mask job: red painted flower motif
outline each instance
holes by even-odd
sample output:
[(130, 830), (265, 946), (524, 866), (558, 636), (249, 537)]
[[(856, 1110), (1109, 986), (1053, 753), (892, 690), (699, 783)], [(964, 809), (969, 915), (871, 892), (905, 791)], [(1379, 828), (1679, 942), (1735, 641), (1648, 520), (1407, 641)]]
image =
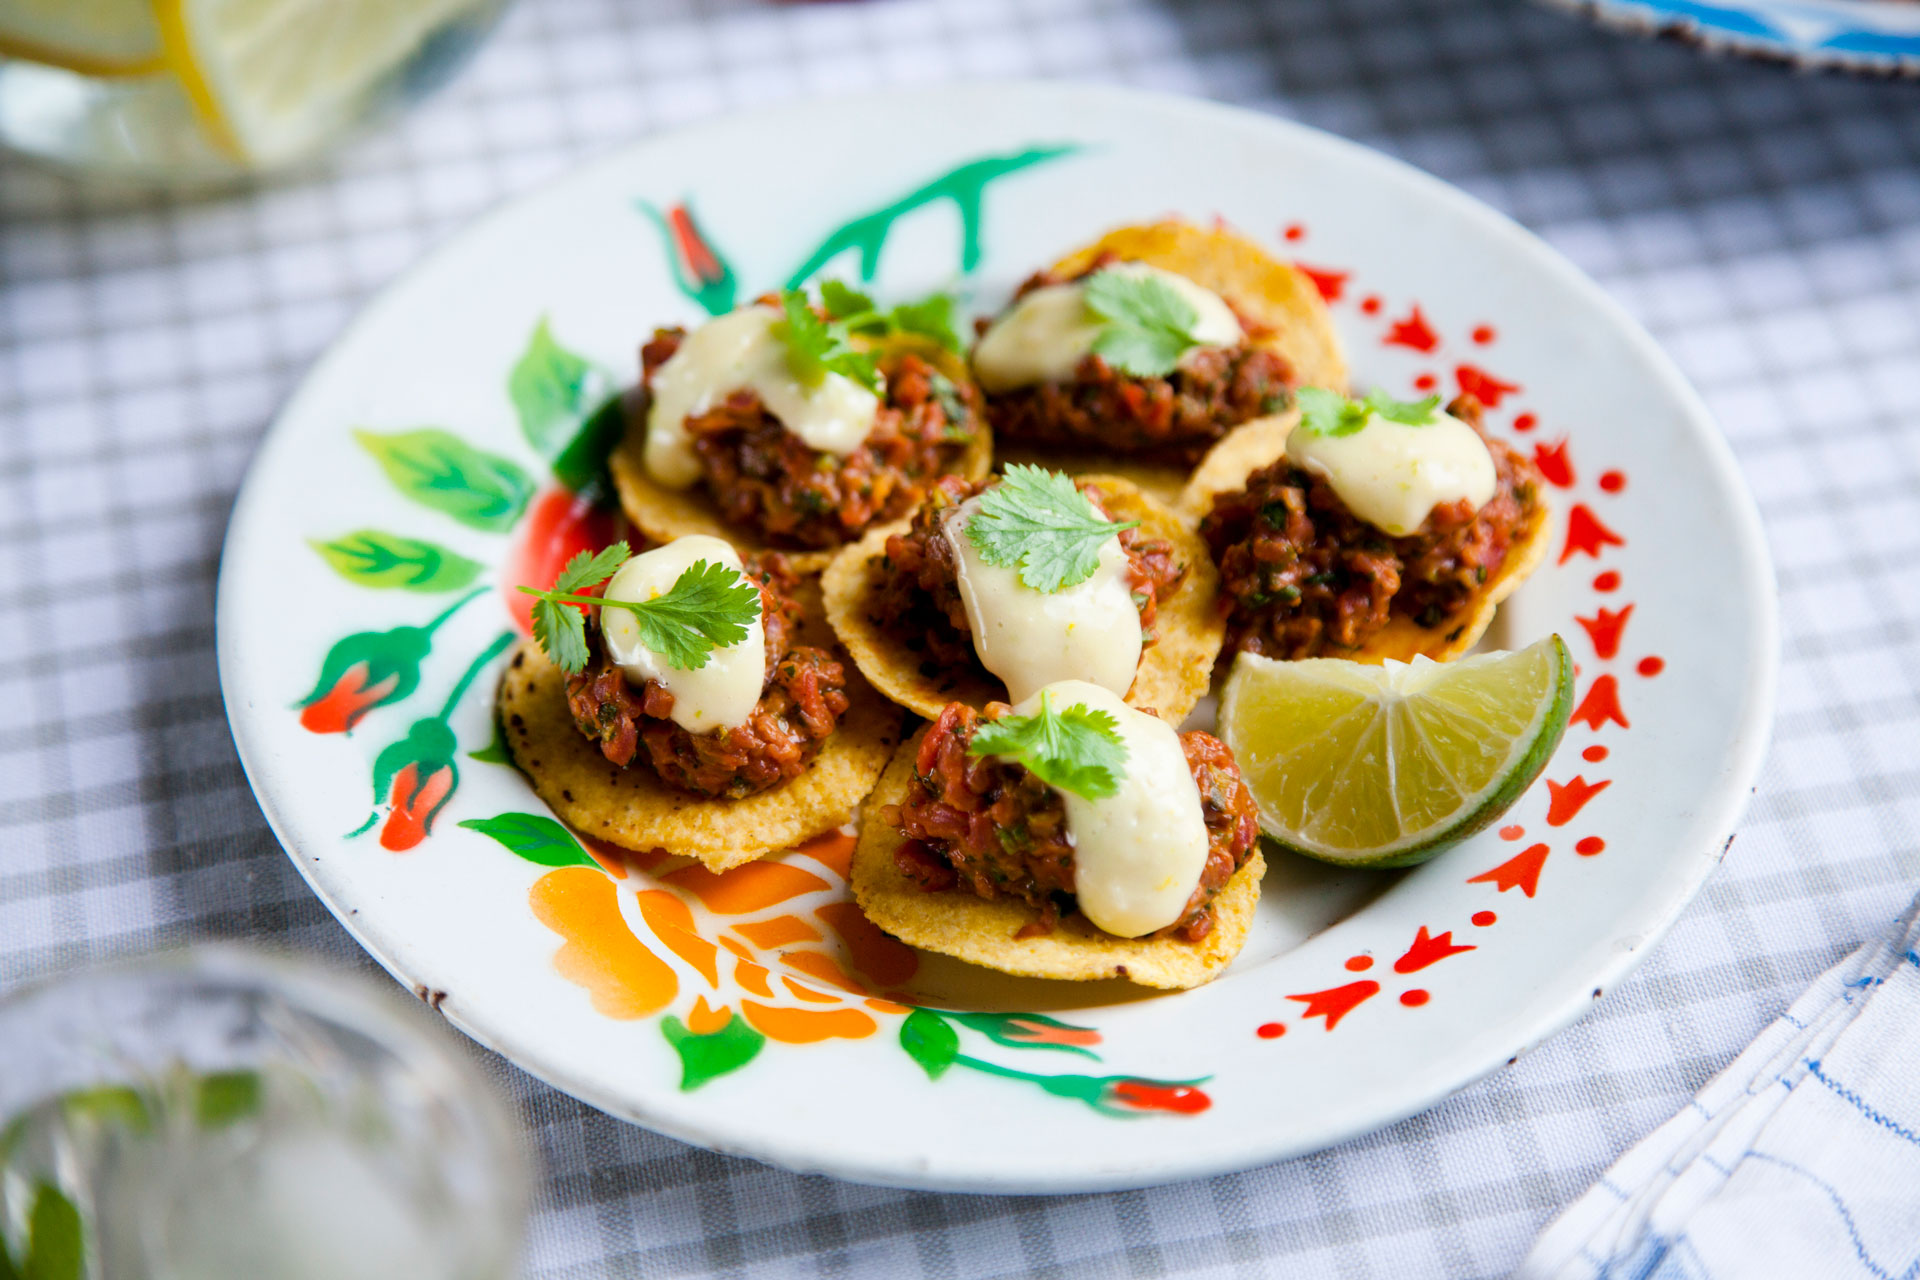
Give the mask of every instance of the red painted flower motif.
[(340, 673), (330, 688), (317, 699), (306, 704), (302, 710), (300, 720), (302, 727), (316, 734), (345, 733), (365, 715), (393, 695), (400, 682), (399, 673), (393, 672), (376, 682), (369, 683), (372, 667), (369, 661), (361, 660)]
[(1212, 1105), (1210, 1096), (1200, 1088), (1187, 1084), (1169, 1083), (1133, 1078), (1115, 1078), (1108, 1081), (1102, 1101), (1103, 1106), (1121, 1110), (1143, 1112), (1161, 1111), (1182, 1114), (1197, 1114), (1206, 1110)]
[(410, 763), (400, 770), (393, 780), (388, 816), (380, 831), (380, 844), (386, 849), (397, 852), (410, 850), (423, 841), (429, 833), (433, 820), (451, 797), (458, 778), (455, 768), (450, 762), (424, 770), (420, 764)]
[(1002, 1033), (1006, 1040), (1027, 1044), (1066, 1047), (1083, 1047), (1101, 1043), (1101, 1033), (1092, 1029), (1071, 1026), (1049, 1020), (1044, 1022), (1012, 1014), (1004, 1020)]

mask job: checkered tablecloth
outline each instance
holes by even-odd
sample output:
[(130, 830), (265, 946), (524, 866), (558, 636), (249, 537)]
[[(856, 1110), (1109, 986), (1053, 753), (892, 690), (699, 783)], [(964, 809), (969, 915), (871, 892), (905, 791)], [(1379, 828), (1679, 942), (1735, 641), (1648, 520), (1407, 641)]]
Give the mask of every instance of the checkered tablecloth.
[(1501, 1277), (1548, 1219), (1632, 1142), (1675, 1111), (1820, 972), (1899, 912), (1920, 874), (1920, 85), (1816, 79), (1609, 36), (1518, 0), (893, 0), (782, 6), (738, 0), (523, 0), (473, 66), (442, 97), (303, 180), (208, 203), (85, 194), (27, 165), (0, 160), (0, 987), (91, 961), (209, 937), (265, 940), (367, 965), (280, 853), (244, 782), (222, 713), (213, 652), (213, 579), (231, 500), (263, 428), (308, 366), (371, 293), (483, 209), (626, 139), (738, 107), (860, 87), (992, 76), (1082, 77), (1195, 93), (1293, 117), (1405, 157), (1513, 214), (1595, 276), (1662, 340), (1717, 412), (1759, 501), (1780, 573), (1786, 657), (1773, 754), (1729, 858), (1665, 943), (1576, 1027), (1429, 1113), (1333, 1151), (1239, 1175), (1138, 1193), (1034, 1199), (918, 1195), (799, 1177), (687, 1147), (609, 1119), (489, 1058), (537, 1136), (548, 1172), (529, 1238), (528, 1273), (539, 1278), (686, 1275), (887, 1277), (1241, 1275)]

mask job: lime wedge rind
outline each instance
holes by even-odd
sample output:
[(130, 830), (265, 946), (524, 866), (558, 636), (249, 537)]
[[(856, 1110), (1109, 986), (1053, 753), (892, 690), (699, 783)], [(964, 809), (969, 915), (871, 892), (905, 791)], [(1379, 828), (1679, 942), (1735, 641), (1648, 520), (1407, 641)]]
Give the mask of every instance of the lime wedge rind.
[[(1372, 667), (1327, 658), (1284, 663), (1242, 654), (1227, 682), (1220, 712), (1221, 732), (1239, 760), (1259, 808), (1263, 835), (1277, 847), (1339, 865), (1390, 868), (1420, 863), (1492, 825), (1539, 776), (1565, 733), (1573, 702), (1573, 661), (1563, 641), (1555, 635), (1519, 651), (1470, 657), (1443, 667), (1423, 661)], [(1328, 685), (1350, 691), (1357, 676), (1370, 684), (1374, 724), (1360, 729), (1354, 721), (1365, 705), (1322, 696)], [(1312, 745), (1330, 741), (1338, 745), (1322, 755)]]

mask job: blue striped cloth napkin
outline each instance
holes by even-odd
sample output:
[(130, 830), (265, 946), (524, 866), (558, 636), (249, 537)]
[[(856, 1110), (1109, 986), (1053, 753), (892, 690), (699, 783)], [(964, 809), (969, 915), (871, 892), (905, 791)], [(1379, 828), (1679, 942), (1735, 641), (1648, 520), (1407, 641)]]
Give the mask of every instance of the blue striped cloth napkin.
[(1514, 1280), (1737, 1280), (1862, 1277), (1910, 1280), (1920, 1274), (1920, 924), (1920, 898), (1894, 928), (1831, 969), (1682, 1111), (1630, 1151), (1542, 1233)]

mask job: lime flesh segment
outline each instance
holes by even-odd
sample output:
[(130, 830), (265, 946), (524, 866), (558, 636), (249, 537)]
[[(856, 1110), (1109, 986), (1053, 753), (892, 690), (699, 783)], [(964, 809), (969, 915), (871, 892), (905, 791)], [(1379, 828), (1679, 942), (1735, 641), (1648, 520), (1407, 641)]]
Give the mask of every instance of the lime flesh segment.
[(1425, 658), (1371, 666), (1334, 658), (1284, 662), (1242, 653), (1224, 688), (1219, 724), (1257, 804), (1264, 833), (1291, 851), (1343, 865), (1393, 867), (1421, 862), (1496, 821), (1538, 776), (1565, 732), (1573, 702), (1572, 661), (1564, 642), (1556, 635), (1514, 652), (1488, 653), (1441, 665)]

